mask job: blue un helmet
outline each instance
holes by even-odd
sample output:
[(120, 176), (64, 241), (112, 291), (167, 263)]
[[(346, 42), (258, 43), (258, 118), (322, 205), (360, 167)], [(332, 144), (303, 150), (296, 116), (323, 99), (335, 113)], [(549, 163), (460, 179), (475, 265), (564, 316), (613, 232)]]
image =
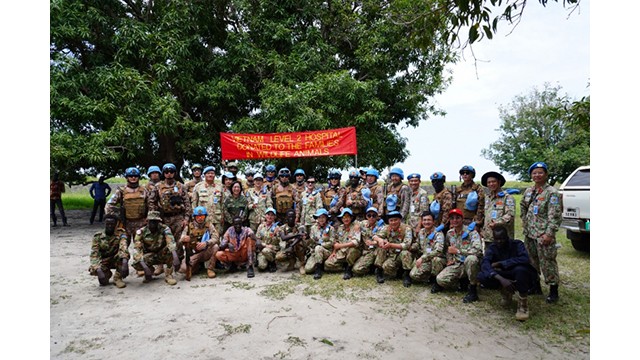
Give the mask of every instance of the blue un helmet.
[(175, 165), (172, 163), (168, 163), (164, 164), (162, 169), (163, 173), (168, 170), (173, 170), (175, 172), (177, 170)]
[(392, 168), (390, 172), (389, 171), (389, 176), (393, 175), (394, 174), (398, 175), (402, 181), (404, 178), (404, 174), (402, 169), (395, 167), (397, 168)]
[(206, 215), (204, 216), (208, 215), (206, 208), (203, 206), (198, 206), (193, 209), (193, 216)]
[(333, 169), (334, 170), (330, 170), (328, 177), (328, 179), (336, 179), (340, 180), (342, 176), (341, 172), (337, 170)]
[(147, 172), (147, 174), (148, 176), (153, 173), (156, 172), (160, 174), (161, 174), (161, 169), (157, 166), (153, 165), (155, 166), (150, 166)]
[(290, 171), (289, 169), (285, 167), (286, 168), (281, 168), (278, 173), (278, 177), (290, 177), (291, 175)]
[(446, 179), (445, 175), (441, 172), (435, 172), (430, 176), (430, 180), (434, 181), (435, 180), (444, 180)]
[(371, 168), (366, 171), (366, 175), (369, 176), (375, 176), (377, 180), (379, 177), (379, 172), (375, 169)]
[(270, 164), (266, 166), (265, 169), (266, 172), (275, 172), (276, 170), (276, 169), (275, 165), (271, 164)]
[(536, 168), (540, 168), (544, 169), (545, 173), (548, 173), (548, 168), (546, 163), (542, 162), (535, 162), (530, 166), (528, 170), (528, 174), (531, 175), (532, 171)]
[(353, 169), (349, 171), (348, 175), (350, 179), (355, 178), (360, 178), (359, 172), (355, 169)]
[(125, 177), (132, 177), (130, 176), (140, 177), (140, 172), (137, 168), (133, 167), (130, 167), (125, 170)]
[(474, 176), (475, 178), (476, 173), (475, 169), (471, 166), (469, 165), (465, 165), (459, 170), (459, 174), (462, 175), (463, 172), (467, 171), (471, 173), (473, 178)]
[(389, 194), (386, 199), (385, 201), (387, 206), (387, 211), (395, 211), (397, 206), (398, 198), (396, 194)]
[(299, 168), (297, 169), (296, 169), (294, 173), (294, 177), (300, 175), (304, 176), (305, 178), (306, 176), (306, 174), (304, 170), (300, 168)]

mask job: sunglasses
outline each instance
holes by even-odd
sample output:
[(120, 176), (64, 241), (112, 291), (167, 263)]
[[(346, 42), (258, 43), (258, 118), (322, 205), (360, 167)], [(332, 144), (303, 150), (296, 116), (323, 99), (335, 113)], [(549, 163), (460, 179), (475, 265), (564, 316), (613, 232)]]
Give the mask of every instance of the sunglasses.
[(469, 171), (461, 171), (460, 174), (463, 175), (468, 175), (472, 173)]
[(366, 218), (372, 218), (377, 216), (376, 214), (368, 213), (370, 214), (366, 214)]
[(307, 181), (307, 184), (315, 184), (315, 181)]
[(171, 170), (166, 170), (162, 173), (166, 174), (169, 173), (174, 173), (177, 171)]

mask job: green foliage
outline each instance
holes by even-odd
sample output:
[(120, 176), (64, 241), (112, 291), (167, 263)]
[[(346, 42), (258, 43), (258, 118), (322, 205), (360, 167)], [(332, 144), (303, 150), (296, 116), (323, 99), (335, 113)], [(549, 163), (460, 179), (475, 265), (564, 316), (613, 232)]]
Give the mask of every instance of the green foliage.
[(560, 95), (561, 86), (553, 87), (546, 83), (542, 91), (535, 88), (527, 95), (519, 95), (506, 107), (500, 107), (500, 116), (502, 123), (499, 130), (502, 136), (487, 149), (482, 149), (482, 155), (499, 166), (501, 170), (517, 175), (520, 180), (529, 180), (528, 167), (536, 161), (545, 161), (549, 167), (549, 180), (550, 184), (561, 183), (576, 167), (590, 163), (590, 96), (574, 102), (565, 95)]
[[(399, 135), (398, 127), (416, 126), (431, 115), (442, 113), (432, 105), (431, 98), (444, 90), (449, 81), (443, 68), (455, 59), (440, 35), (447, 25), (447, 19), (435, 14), (422, 16), (421, 21), (409, 24), (390, 20), (435, 5), (433, 0), (405, 2), (368, 1), (356, 2), (211, 0), (193, 2), (171, 1), (101, 1), (53, 0), (50, 5), (50, 166), (69, 182), (82, 183), (85, 176), (121, 174), (128, 166), (146, 167), (172, 161), (179, 169), (185, 162), (198, 162), (220, 168), (219, 132), (284, 132), (355, 126), (358, 134), (358, 163), (383, 168), (407, 158), (406, 140)], [(344, 168), (353, 157), (342, 156), (332, 158), (280, 160), (279, 165), (306, 170), (322, 176), (329, 167)], [(413, 35), (418, 33), (433, 37), (429, 47), (417, 47)]]

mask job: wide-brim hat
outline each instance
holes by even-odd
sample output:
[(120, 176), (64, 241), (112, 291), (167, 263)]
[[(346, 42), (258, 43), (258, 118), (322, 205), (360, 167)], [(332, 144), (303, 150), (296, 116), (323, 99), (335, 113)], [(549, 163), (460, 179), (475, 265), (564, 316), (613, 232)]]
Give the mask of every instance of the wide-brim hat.
[(394, 218), (398, 218), (402, 219), (403, 218), (402, 214), (398, 211), (390, 211), (386, 216), (387, 219)]
[(501, 187), (505, 185), (506, 181), (504, 177), (499, 173), (494, 171), (490, 171), (482, 175), (481, 180), (481, 184), (486, 187), (488, 178), (491, 177), (498, 179)]

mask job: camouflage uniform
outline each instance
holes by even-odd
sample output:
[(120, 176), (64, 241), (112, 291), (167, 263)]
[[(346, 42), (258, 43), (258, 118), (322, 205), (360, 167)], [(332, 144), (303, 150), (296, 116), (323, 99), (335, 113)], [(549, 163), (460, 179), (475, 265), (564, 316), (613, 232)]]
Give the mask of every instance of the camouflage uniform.
[(335, 230), (328, 222), (324, 227), (320, 228), (316, 222), (311, 228), (309, 236), (312, 247), (311, 255), (307, 260), (305, 267), (305, 272), (309, 274), (314, 272), (316, 264), (323, 264), (325, 260), (329, 257), (333, 249), (333, 244), (335, 240)]
[[(149, 202), (150, 206), (149, 211), (159, 211), (161, 215), (163, 223), (171, 228), (171, 233), (177, 235), (182, 234), (184, 224), (190, 220), (190, 215), (192, 211), (190, 199), (186, 192), (186, 188), (180, 181), (174, 181), (171, 185), (164, 180), (157, 183), (153, 191), (149, 195)], [(175, 245), (177, 253), (181, 260), (184, 256), (183, 245), (179, 243)]]
[(440, 210), (437, 220), (436, 218), (434, 226), (436, 227), (441, 224), (448, 224), (449, 220), (449, 213), (452, 207), (453, 196), (450, 190), (444, 188), (438, 193), (434, 194), (433, 201), (437, 201), (440, 205)]
[(207, 219), (213, 224), (216, 229), (218, 234), (222, 234), (223, 228), (223, 202), (221, 185), (204, 181), (203, 181), (195, 185), (192, 194), (192, 203), (191, 201), (192, 208), (199, 206), (204, 206), (207, 210)]
[(328, 258), (325, 262), (325, 271), (341, 271), (342, 267), (345, 263), (349, 266), (353, 266), (361, 254), (360, 244), (361, 246), (361, 230), (358, 222), (353, 222), (348, 230), (343, 223), (339, 225), (335, 233), (335, 242), (340, 244), (351, 243), (355, 245), (355, 247), (349, 247), (336, 250), (332, 249), (335, 256)]
[(457, 254), (450, 254), (445, 251), (446, 259), (446, 266), (436, 277), (437, 284), (445, 288), (453, 288), (463, 276), (467, 276), (471, 285), (477, 285), (478, 281), (477, 276), (479, 272), (482, 259), (482, 245), (480, 236), (476, 230), (468, 231), (467, 225), (462, 225), (462, 232), (457, 234), (455, 228), (449, 229), (446, 235), (446, 240), (447, 246), (454, 245), (460, 252)]
[[(399, 211), (403, 219), (407, 219), (409, 214), (411, 199), (411, 191), (410, 187), (406, 184), (401, 182), (397, 184), (390, 183), (392, 184), (387, 185), (386, 190), (386, 196), (393, 194), (397, 194), (397, 199), (396, 210)], [(386, 208), (386, 202), (385, 205), (385, 215), (389, 212)]]
[(272, 194), (273, 198), (273, 203), (275, 206), (277, 221), (284, 222), (286, 221), (286, 212), (289, 210), (294, 209), (295, 199), (297, 192), (292, 184), (288, 182), (285, 186), (283, 183), (279, 182), (278, 184), (274, 184), (274, 190)]
[(171, 270), (173, 266), (173, 259), (172, 252), (176, 250), (176, 242), (169, 226), (160, 223), (158, 232), (154, 234), (149, 230), (147, 226), (137, 230), (134, 240), (133, 257), (133, 262), (132, 267), (138, 271), (144, 271), (140, 262), (143, 261), (149, 266), (166, 264), (168, 269), (167, 271)]
[(410, 276), (413, 280), (420, 281), (426, 281), (432, 276), (436, 276), (443, 270), (446, 265), (446, 256), (444, 250), (445, 235), (442, 232), (433, 230), (428, 234), (424, 228), (419, 231), (417, 237), (419, 246), (422, 252), (421, 258), (423, 263), (418, 268), (416, 262), (410, 272)]
[(322, 189), (315, 189), (310, 193), (306, 191), (302, 193), (298, 203), (296, 207), (296, 223), (300, 223), (300, 224), (305, 226), (306, 232), (309, 235), (311, 227), (315, 222), (313, 216), (317, 210), (323, 207), (322, 199), (320, 193)]
[[(352, 210), (354, 218), (355, 216), (354, 222), (364, 220), (366, 210), (368, 203), (364, 198), (361, 191), (364, 187), (364, 186), (358, 183), (355, 187), (353, 186), (348, 186), (344, 188), (343, 194), (336, 206), (338, 208), (345, 208), (347, 207)], [(347, 203), (349, 199), (352, 203)]]
[[(259, 225), (256, 233), (256, 237), (265, 247), (257, 254), (258, 268), (260, 270), (266, 270), (268, 263), (275, 262), (276, 253), (280, 250), (281, 230), (279, 226), (278, 228), (276, 221), (269, 225), (265, 221)], [(271, 245), (272, 247), (267, 247), (267, 245)]]
[(515, 201), (513, 196), (504, 192), (500, 189), (495, 193), (491, 192), (485, 195), (485, 201), (484, 203), (485, 213), (487, 217), (483, 228), (482, 235), (485, 251), (493, 239), (493, 229), (488, 225), (492, 223), (504, 226), (507, 231), (509, 238), (513, 239), (515, 235), (515, 216), (516, 212), (515, 207)]
[(372, 206), (378, 210), (378, 214), (383, 214), (384, 208), (384, 202), (383, 187), (376, 182), (371, 184), (367, 183), (368, 184), (364, 185), (370, 189), (370, 197), (372, 201)]
[[(281, 242), (282, 246), (276, 255), (275, 260), (280, 263), (285, 262), (289, 262), (287, 270), (293, 270), (297, 259), (304, 267), (306, 253), (308, 246), (308, 241), (300, 240), (294, 247), (292, 252), (285, 252), (289, 245), (285, 242)], [(280, 237), (283, 238), (289, 235), (293, 235), (301, 233), (300, 228), (295, 226), (289, 226), (289, 224), (283, 224), (280, 228)], [(291, 239), (292, 243), (295, 240)]]
[(421, 221), (421, 214), (425, 211), (429, 210), (429, 200), (427, 191), (421, 188), (417, 188), (417, 192), (411, 192), (411, 198), (409, 211), (409, 215), (406, 219), (405, 223), (409, 224), (414, 230)]
[[(456, 189), (455, 197), (456, 207), (463, 211), (463, 224), (468, 225), (472, 222), (476, 222), (476, 224), (480, 229), (483, 225), (484, 219), (484, 206), (482, 206), (485, 202), (484, 188), (480, 185), (474, 182), (470, 184), (461, 184), (459, 189)], [(477, 191), (478, 201), (478, 205), (476, 211), (473, 211), (466, 209), (465, 203), (469, 194), (474, 191)]]
[(365, 241), (371, 241), (374, 235), (376, 235), (381, 228), (385, 225), (383, 220), (379, 219), (374, 225), (373, 227), (370, 227), (367, 220), (360, 221), (361, 236), (361, 240), (360, 244), (361, 254), (353, 266), (352, 272), (357, 275), (364, 275), (368, 273), (370, 267), (374, 264), (376, 252), (376, 247), (371, 247), (366, 245)]
[[(189, 243), (183, 246), (191, 248), (190, 265), (192, 268), (199, 265), (201, 263), (209, 262), (207, 269), (210, 270), (214, 270), (215, 266), (215, 259), (214, 255), (218, 251), (218, 247), (220, 242), (220, 237), (214, 225), (207, 220), (201, 224), (192, 219), (187, 226), (185, 226), (180, 238), (180, 242), (184, 236), (189, 236), (190, 240)], [(200, 242), (207, 231), (209, 232), (209, 238), (206, 242), (207, 246), (206, 249), (199, 251), (196, 250), (196, 245)], [(186, 257), (182, 261), (179, 272), (186, 273)]]
[(259, 190), (252, 188), (248, 189), (244, 194), (248, 201), (248, 218), (250, 227), (255, 233), (263, 220), (264, 220), (266, 209), (272, 207), (272, 202), (271, 193), (264, 185), (263, 188)]
[(387, 249), (377, 248), (374, 262), (375, 266), (383, 269), (385, 275), (390, 276), (395, 276), (400, 266), (405, 270), (411, 270), (413, 259), (410, 251), (413, 235), (412, 229), (406, 224), (400, 223), (398, 230), (392, 230), (390, 225), (386, 225), (378, 232), (376, 236), (391, 243), (402, 244), (402, 249)]
[[(556, 188), (546, 183), (542, 188), (531, 187), (526, 190), (520, 205), (523, 224), (523, 234), (525, 237), (525, 243), (532, 264), (538, 273), (541, 271), (544, 276), (546, 284), (553, 285), (559, 285), (559, 279), (558, 267), (556, 259), (557, 252), (555, 235), (562, 221), (562, 199)], [(554, 239), (548, 246), (542, 245), (542, 237), (545, 233)]]
[(324, 208), (329, 212), (329, 221), (331, 221), (339, 215), (341, 211), (339, 207), (340, 200), (344, 195), (344, 189), (339, 185), (334, 187), (329, 185), (322, 190), (322, 200)]
[(115, 269), (115, 274), (114, 281), (122, 278), (120, 274), (121, 259), (129, 259), (130, 255), (128, 249), (128, 243), (125, 229), (117, 228), (113, 235), (108, 235), (104, 232), (99, 232), (94, 235), (92, 240), (90, 258), (90, 266), (88, 270), (91, 276), (97, 276), (97, 271), (100, 267), (109, 279), (110, 276), (110, 269)]
[(248, 202), (246, 197), (241, 194), (238, 197), (230, 196), (224, 199), (224, 211), (225, 231), (232, 226), (233, 218), (236, 216), (240, 216), (244, 225), (248, 218)]
[[(115, 215), (122, 221), (124, 217), (123, 225), (126, 231), (128, 245), (133, 240), (138, 229), (143, 228), (146, 224), (146, 219), (148, 211), (149, 193), (146, 187), (141, 186), (131, 187), (128, 182), (127, 185), (119, 187), (116, 190), (106, 203), (104, 212), (108, 215)], [(122, 212), (124, 209), (124, 215)]]
[(185, 190), (187, 193), (189, 197), (190, 201), (193, 201), (192, 197), (193, 191), (196, 185), (201, 182), (205, 180), (203, 176), (199, 178), (195, 178), (185, 183)]

